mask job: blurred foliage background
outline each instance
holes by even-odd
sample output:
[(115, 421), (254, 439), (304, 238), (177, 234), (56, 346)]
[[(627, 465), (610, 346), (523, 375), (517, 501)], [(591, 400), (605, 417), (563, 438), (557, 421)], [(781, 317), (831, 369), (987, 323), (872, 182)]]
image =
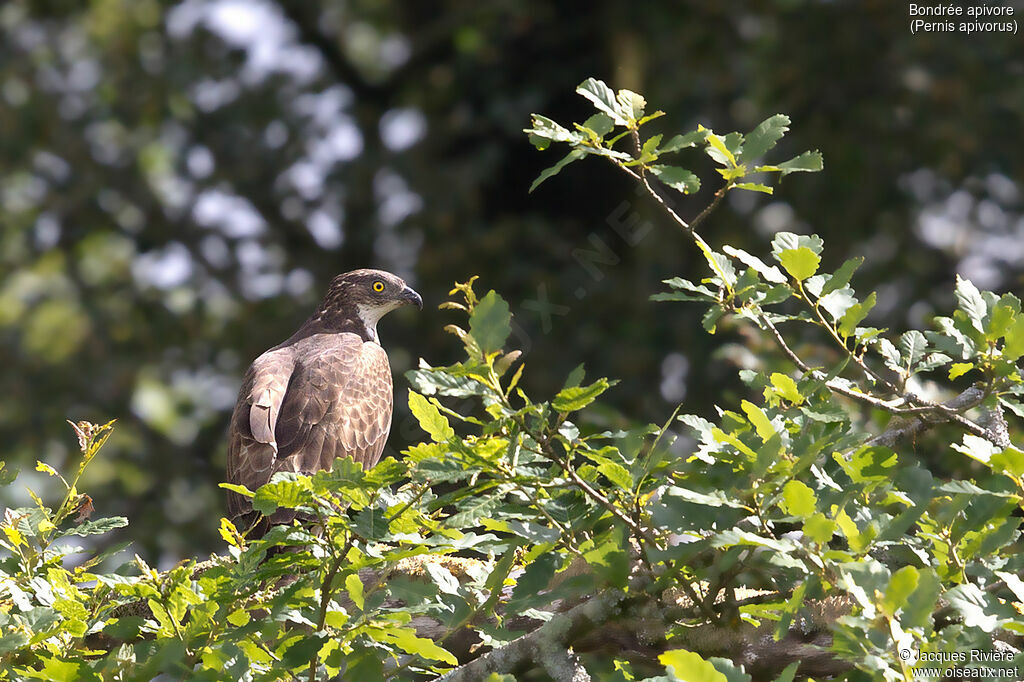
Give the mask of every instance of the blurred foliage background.
[[(380, 325), (396, 376), (397, 412), (389, 449), (395, 453), (421, 437), (404, 408), (406, 383), (399, 375), (422, 356), (435, 365), (455, 359), (457, 344), (441, 330), (451, 317), (435, 309), (454, 281), (478, 274), (513, 303), (518, 344), (526, 351), (530, 394), (555, 391), (575, 364), (622, 381), (607, 398), (632, 419), (662, 422), (683, 399), (687, 412), (708, 413), (739, 389), (734, 368), (757, 364), (759, 346), (726, 327), (710, 338), (699, 327), (700, 308), (646, 302), (669, 276), (701, 277), (702, 259), (625, 179), (597, 162), (565, 173), (528, 196), (530, 181), (556, 157), (535, 152), (521, 132), (531, 112), (580, 121), (590, 113), (572, 89), (590, 75), (647, 94), (651, 107), (671, 114), (652, 125), (674, 132), (701, 122), (717, 131), (748, 130), (772, 113), (788, 113), (795, 123), (777, 158), (812, 147), (825, 153), (825, 173), (788, 179), (775, 197), (736, 192), (704, 228), (709, 240), (763, 252), (774, 231), (818, 232), (827, 240), (824, 267), (834, 268), (848, 255), (867, 256), (855, 286), (880, 291), (871, 325), (926, 327), (932, 313), (950, 309), (955, 271), (992, 290), (1020, 290), (1024, 261), (1022, 202), (1024, 55), (1019, 37), (1005, 34), (910, 34), (906, 5), (891, 0), (631, 3), (465, 2), (206, 0), (7, 0), (0, 8), (0, 441), (4, 459), (20, 466), (36, 491), (48, 490), (44, 474), (29, 471), (37, 458), (59, 467), (76, 449), (64, 418), (120, 422), (85, 486), (103, 515), (127, 515), (136, 552), (161, 565), (216, 549), (227, 421), (243, 370), (256, 355), (287, 337), (312, 309), (332, 275), (355, 267), (378, 266), (405, 276), (424, 296), (426, 310), (397, 312)], [(717, 189), (704, 159), (694, 158), (705, 188), (679, 210), (693, 216)]]

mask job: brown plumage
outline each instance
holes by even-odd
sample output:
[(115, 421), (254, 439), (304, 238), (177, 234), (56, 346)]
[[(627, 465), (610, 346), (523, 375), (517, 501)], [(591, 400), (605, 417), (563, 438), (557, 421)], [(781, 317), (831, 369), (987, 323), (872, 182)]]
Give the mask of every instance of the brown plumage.
[[(289, 339), (258, 357), (246, 372), (230, 424), (227, 481), (255, 490), (279, 471), (310, 473), (331, 468), (337, 457), (350, 457), (367, 469), (379, 460), (390, 429), (392, 412), (392, 379), (387, 355), (377, 340), (376, 323), (385, 313), (411, 302), (423, 307), (421, 297), (396, 276), (382, 271), (363, 269), (336, 276), (319, 308)], [(228, 515), (243, 532), (258, 520), (247, 497), (228, 492)], [(294, 510), (281, 509), (254, 527), (250, 537), (263, 535), (270, 525), (289, 523), (295, 518)]]

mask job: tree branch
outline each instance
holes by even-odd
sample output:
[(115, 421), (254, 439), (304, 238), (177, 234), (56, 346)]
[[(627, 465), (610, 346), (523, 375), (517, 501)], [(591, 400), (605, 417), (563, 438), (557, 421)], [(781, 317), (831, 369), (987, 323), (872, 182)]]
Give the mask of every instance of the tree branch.
[[(915, 418), (904, 419), (900, 418), (897, 422), (881, 433), (867, 441), (866, 445), (892, 447), (898, 442), (923, 431), (930, 427), (934, 422), (926, 421), (923, 415)], [(986, 394), (981, 388), (971, 387), (950, 400), (941, 404), (944, 408), (958, 412), (979, 405)]]

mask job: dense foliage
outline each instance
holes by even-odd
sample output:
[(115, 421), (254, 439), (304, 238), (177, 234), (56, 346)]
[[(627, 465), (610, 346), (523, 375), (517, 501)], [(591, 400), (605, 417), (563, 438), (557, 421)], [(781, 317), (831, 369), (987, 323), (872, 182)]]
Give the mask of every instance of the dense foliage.
[[(695, 229), (726, 194), (738, 191), (774, 193), (770, 178), (822, 168), (821, 155), (811, 151), (784, 162), (760, 161), (788, 130), (789, 118), (773, 115), (748, 133), (717, 134), (703, 126), (666, 139), (643, 128), (661, 112), (647, 113), (644, 97), (590, 78), (577, 89), (598, 111), (583, 123), (566, 126), (536, 114), (528, 132), (538, 149), (566, 143), (569, 154), (537, 180), (544, 182), (580, 158), (599, 157), (639, 182), (703, 253), (708, 274), (698, 282), (673, 277), (657, 300), (700, 302), (706, 331), (737, 321), (774, 345), (788, 372), (742, 371), (749, 398), (720, 407), (716, 420), (674, 413), (665, 424), (626, 429), (604, 429), (598, 403), (615, 382), (587, 379), (580, 365), (550, 397), (528, 396), (508, 303), (493, 290), (480, 297), (472, 280), (456, 286), (446, 307), (468, 319), (446, 328), (463, 344), (460, 362), (409, 371), (408, 407), (429, 439), (365, 472), (347, 459), (314, 476), (280, 475), (256, 492), (234, 487), (266, 515), (283, 506), (301, 509), (308, 523), (275, 529), (257, 541), (221, 518), (228, 555), (158, 573), (140, 558), (114, 572), (102, 572), (101, 557), (69, 562), (79, 551), (64, 540), (119, 528), (125, 519), (88, 520), (92, 501), (77, 488), (112, 426), (75, 425), (83, 454), (70, 482), (42, 462), (37, 468), (64, 483), (63, 499), (5, 513), (0, 568), (0, 654), (6, 679), (149, 679), (159, 673), (198, 679), (421, 679), (447, 673), (449, 680), (568, 679), (792, 679), (795, 673), (863, 679), (911, 680), (925, 668), (1019, 667), (1024, 603), (1020, 526), (1024, 497), (1024, 453), (1012, 444), (1003, 412), (1021, 415), (1024, 314), (1016, 296), (979, 290), (968, 280), (957, 281), (955, 310), (928, 329), (897, 332), (862, 325), (877, 295), (859, 296), (851, 284), (861, 259), (850, 259), (830, 273), (822, 268), (823, 239), (780, 231), (765, 258), (731, 246), (713, 247)], [(688, 223), (672, 207), (699, 182), (678, 160), (695, 147), (717, 163), (721, 184), (707, 210)], [(956, 435), (940, 455), (970, 461), (969, 478), (946, 478), (915, 453), (912, 437), (940, 423)], [(763, 642), (821, 635), (819, 653), (767, 654)], [(677, 420), (694, 432), (697, 446), (679, 456), (670, 429)], [(822, 341), (806, 350), (786, 340), (806, 326)], [(879, 434), (871, 431), (880, 413), (895, 417)], [(983, 657), (964, 664), (957, 657), (973, 650)]]
[[(715, 338), (700, 332), (701, 306), (638, 306), (662, 279), (703, 268), (700, 254), (659, 224), (656, 205), (635, 195), (632, 180), (610, 167), (563, 174), (524, 197), (545, 160), (520, 133), (531, 111), (582, 122), (589, 104), (571, 92), (590, 73), (647, 95), (672, 114), (649, 124), (667, 137), (700, 121), (722, 130), (750, 130), (776, 110), (790, 114), (800, 127), (780, 142), (778, 160), (820, 146), (829, 171), (791, 182), (784, 193), (734, 192), (716, 211), (712, 241), (762, 254), (775, 231), (821, 234), (829, 243), (824, 266), (837, 267), (844, 256), (869, 255), (856, 281), (880, 292), (871, 325), (922, 328), (953, 305), (952, 273), (957, 270), (985, 289), (1007, 289), (1021, 284), (1024, 77), (1019, 35), (910, 34), (906, 4), (889, 0), (765, 0), (753, 3), (524, 0), (476, 3), (459, 0), (3, 0), (0, 9), (0, 351), (12, 369), (0, 373), (0, 437), (6, 462), (22, 466), (24, 481), (49, 499), (61, 493), (58, 481), (31, 469), (40, 457), (58, 468), (73, 457), (63, 419), (119, 422), (101, 457), (87, 470), (85, 484), (103, 512), (130, 518), (133, 530), (93, 539), (113, 543), (131, 536), (141, 557), (161, 567), (220, 546), (211, 518), (221, 515), (227, 421), (242, 374), (252, 359), (293, 332), (337, 273), (371, 265), (401, 274), (430, 302), (430, 312), (387, 317), (380, 331), (397, 373), (414, 367), (419, 355), (445, 364), (456, 358), (433, 308), (453, 284), (478, 272), (507, 299), (514, 314), (514, 340), (531, 364), (523, 385), (536, 395), (553, 395), (575, 364), (622, 380), (599, 411), (617, 429), (632, 419), (661, 422), (685, 394), (687, 410), (712, 419), (715, 404), (745, 397), (734, 365), (754, 369), (750, 355), (769, 357), (724, 326)], [(417, 442), (421, 433), (400, 400), (391, 455)], [(681, 215), (693, 217), (718, 187), (707, 181)], [(0, 505), (22, 506), (30, 502), (19, 485), (4, 490)], [(706, 180), (714, 162), (700, 157), (690, 169)], [(960, 465), (938, 456), (928, 466)]]

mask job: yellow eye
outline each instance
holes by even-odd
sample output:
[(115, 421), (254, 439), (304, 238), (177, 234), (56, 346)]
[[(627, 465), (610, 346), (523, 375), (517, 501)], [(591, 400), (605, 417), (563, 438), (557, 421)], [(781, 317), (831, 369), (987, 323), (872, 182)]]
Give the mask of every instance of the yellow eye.
[(385, 287), (384, 283), (378, 280), (373, 283), (372, 287), (375, 292), (380, 292), (384, 291)]

